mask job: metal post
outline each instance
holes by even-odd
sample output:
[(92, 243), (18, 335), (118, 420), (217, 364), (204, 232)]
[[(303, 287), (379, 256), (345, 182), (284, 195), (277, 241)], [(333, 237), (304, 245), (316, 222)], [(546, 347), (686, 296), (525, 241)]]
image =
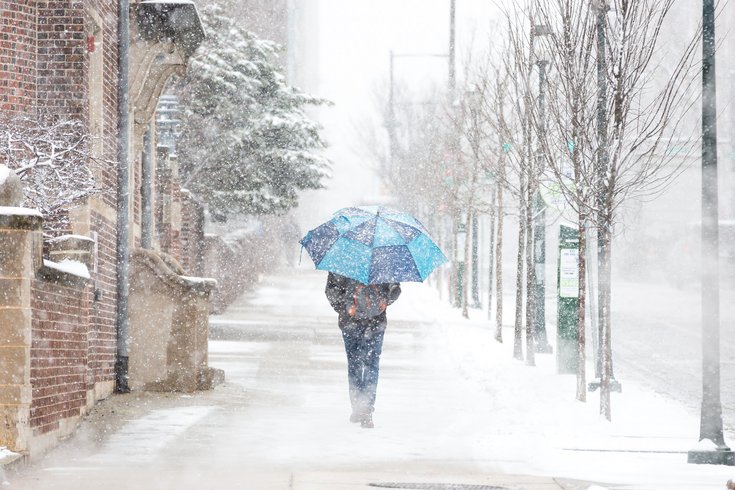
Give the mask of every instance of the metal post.
[(448, 76), (448, 80), (450, 103), (453, 98), (456, 85), (455, 49), (455, 22), (456, 0), (450, 0), (450, 19), (449, 42)]
[[(533, 317), (536, 351), (540, 353), (552, 353), (553, 349), (548, 342), (545, 320), (545, 275), (546, 271), (545, 256), (546, 245), (545, 240), (546, 216), (545, 211), (546, 207), (544, 203), (539, 190), (534, 197), (534, 264), (535, 268), (534, 283), (534, 313)], [(546, 127), (545, 100), (546, 76), (546, 68), (548, 61), (538, 59), (537, 64), (539, 71), (539, 95), (538, 99), (539, 109), (539, 121), (538, 130), (539, 146), (537, 158), (537, 175), (539, 176), (543, 173), (544, 165), (543, 142), (545, 137)]]
[(702, 122), (702, 206), (702, 381), (702, 399), (699, 441), (709, 440), (717, 449), (696, 449), (688, 452), (688, 462), (698, 464), (712, 464), (735, 465), (735, 455), (725, 443), (723, 434), (722, 411), (720, 396), (720, 329), (719, 306), (719, 277), (718, 196), (716, 107), (715, 58), (715, 19), (714, 0), (703, 0)]
[(129, 0), (119, 0), (118, 23), (118, 156), (117, 183), (117, 234), (116, 238), (117, 298), (116, 314), (117, 356), (115, 367), (116, 392), (129, 392), (128, 371), (129, 325), (128, 321), (129, 273), (129, 142), (130, 135), (129, 126), (129, 27), (130, 7)]
[(604, 192), (606, 188), (606, 176), (609, 164), (607, 121), (607, 67), (606, 63), (607, 41), (605, 31), (608, 8), (608, 0), (597, 0), (596, 34), (597, 40), (597, 128), (598, 146), (596, 164), (596, 172), (598, 179), (597, 201), (598, 213), (596, 217), (597, 221), (598, 277), (598, 363), (595, 370), (599, 373), (599, 382), (590, 383), (589, 389), (594, 390), (604, 382), (608, 383), (610, 391), (622, 391), (622, 386), (614, 378), (612, 355), (610, 354), (608, 380), (602, 368), (602, 364), (606, 347), (606, 341), (610, 335), (604, 296), (609, 290), (609, 278), (607, 273), (610, 269), (604, 265), (610, 260), (609, 237), (611, 230), (606, 228), (606, 216), (604, 208)]
[(394, 53), (391, 49), (390, 53), (389, 66), (389, 93), (388, 116), (389, 155), (389, 171), (392, 171), (396, 156), (396, 137), (395, 133), (396, 129), (394, 99)]

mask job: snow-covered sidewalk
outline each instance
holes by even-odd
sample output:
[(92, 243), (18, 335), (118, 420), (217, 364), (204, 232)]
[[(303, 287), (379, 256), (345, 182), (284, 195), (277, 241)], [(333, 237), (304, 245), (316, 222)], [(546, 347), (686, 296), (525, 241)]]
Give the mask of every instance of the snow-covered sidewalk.
[[(586, 404), (575, 400), (576, 376), (557, 374), (555, 355), (536, 354), (536, 368), (512, 358), (513, 328), (503, 328), (504, 344), (497, 343), (486, 311), (471, 310), (471, 320), (462, 319), (459, 311), (439, 301), (436, 291), (424, 285), (404, 285), (404, 296), (392, 313), (392, 320), (421, 313), (421, 319), (428, 324), (434, 323), (447, 353), (447, 369), (458, 369), (468, 386), (467, 392), (476, 391), (487, 395), (488, 404), (480, 408), (490, 413), (488, 425), (478, 428), (477, 453), (483, 459), (499, 461), (502, 470), (511, 473), (549, 475), (603, 482), (639, 489), (723, 489), (735, 471), (727, 467), (687, 464), (687, 451), (698, 445), (699, 417), (676, 402), (658, 395), (626, 378), (622, 393), (612, 394), (612, 423), (599, 416), (599, 392), (589, 393)], [(547, 324), (550, 343), (555, 343), (553, 315)], [(587, 371), (590, 378), (594, 372), (590, 359)], [(507, 300), (506, 305), (512, 311), (513, 303)], [(731, 435), (725, 435), (728, 441), (735, 440)]]
[[(510, 490), (673, 489), (723, 489), (733, 468), (687, 465), (686, 454), (697, 442), (698, 418), (675, 403), (651, 394), (626, 379), (623, 394), (614, 394), (612, 424), (598, 417), (598, 395), (592, 393), (587, 404), (575, 401), (575, 377), (556, 374), (554, 356), (538, 355), (536, 368), (512, 359), (512, 329), (505, 329), (505, 344), (496, 343), (484, 313), (473, 310), (474, 319), (466, 320), (442, 302), (429, 285), (404, 284), (402, 297), (389, 309), (375, 416), (376, 429), (367, 430), (349, 422), (346, 362), (336, 317), (324, 297), (325, 273), (294, 269), (269, 276), (221, 315), (211, 316), (210, 365), (226, 370), (226, 383), (211, 391), (192, 394), (137, 393), (114, 396), (98, 405), (72, 438), (35, 465), (11, 477), (11, 488), (24, 489), (241, 488), (257, 490), (364, 490), (396, 481), (415, 485), (410, 488), (501, 488)], [(456, 485), (430, 487), (437, 482)]]

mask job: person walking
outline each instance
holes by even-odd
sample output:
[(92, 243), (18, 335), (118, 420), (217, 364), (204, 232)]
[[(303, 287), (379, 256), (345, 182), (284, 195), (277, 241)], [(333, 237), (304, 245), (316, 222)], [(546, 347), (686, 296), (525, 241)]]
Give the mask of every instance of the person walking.
[(344, 276), (331, 272), (328, 275), (325, 293), (331, 306), (338, 314), (338, 324), (342, 333), (347, 359), (349, 392), (352, 409), (350, 421), (354, 423), (359, 422), (363, 428), (374, 428), (372, 416), (374, 409), (379, 372), (379, 364), (384, 335), (387, 325), (386, 309), (401, 295), (400, 283), (386, 283), (371, 285), (366, 285)]

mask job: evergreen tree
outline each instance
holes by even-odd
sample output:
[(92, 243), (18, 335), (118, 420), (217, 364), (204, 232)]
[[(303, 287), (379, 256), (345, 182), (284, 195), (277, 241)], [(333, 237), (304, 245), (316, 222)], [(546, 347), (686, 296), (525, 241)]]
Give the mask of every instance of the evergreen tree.
[(241, 27), (218, 6), (206, 6), (202, 12), (202, 20), (208, 37), (192, 58), (186, 76), (179, 80), (175, 88), (184, 107), (178, 149), (181, 174), (186, 187), (220, 214), (244, 213), (268, 214), (285, 212), (297, 204), (299, 190), (323, 188), (322, 179), (328, 176), (329, 162), (317, 152), (326, 146), (317, 124), (305, 116), (305, 107), (326, 104), (325, 100), (307, 94), (287, 84), (276, 63), (279, 46), (267, 40), (261, 40)]

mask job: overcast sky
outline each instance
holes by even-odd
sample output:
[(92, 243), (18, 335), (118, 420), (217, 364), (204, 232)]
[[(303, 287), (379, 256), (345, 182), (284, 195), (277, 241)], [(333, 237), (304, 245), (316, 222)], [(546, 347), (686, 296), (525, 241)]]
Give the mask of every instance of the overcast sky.
[[(318, 63), (299, 67), (308, 70), (318, 69), (317, 86), (306, 88), (333, 101), (336, 105), (320, 112), (319, 117), (331, 146), (327, 154), (334, 163), (334, 177), (328, 184), (330, 190), (305, 193), (299, 215), (304, 226), (311, 227), (326, 219), (339, 207), (373, 201), (381, 192), (380, 186), (372, 171), (357, 134), (358, 128), (374, 120), (377, 110), (375, 93), (388, 87), (390, 51), (408, 53), (447, 54), (449, 39), (449, 0), (318, 0)], [(491, 1), (483, 0), (456, 0), (457, 57), (459, 63), (470, 45), (478, 46), (487, 44), (488, 31), (493, 21)], [(420, 91), (431, 85), (446, 84), (448, 71), (447, 58), (432, 57), (396, 58), (394, 69), (395, 81)]]

